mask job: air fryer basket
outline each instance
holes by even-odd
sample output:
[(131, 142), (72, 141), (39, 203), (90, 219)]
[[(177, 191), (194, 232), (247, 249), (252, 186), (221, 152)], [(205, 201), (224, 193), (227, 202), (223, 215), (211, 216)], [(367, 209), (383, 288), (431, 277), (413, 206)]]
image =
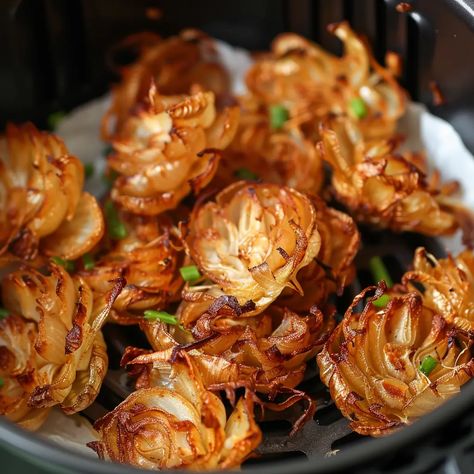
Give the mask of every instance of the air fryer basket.
[[(251, 49), (265, 48), (278, 32), (290, 30), (314, 39), (330, 50), (337, 51), (337, 41), (327, 33), (325, 27), (329, 23), (347, 18), (355, 30), (366, 34), (380, 60), (389, 49), (402, 55), (404, 66), (402, 82), (414, 99), (425, 103), (436, 114), (450, 121), (460, 134), (469, 149), (474, 152), (474, 65), (469, 46), (474, 44), (474, 0), (413, 0), (406, 12), (400, 13), (397, 0), (251, 0), (230, 3), (219, 0), (200, 1), (184, 0), (3, 0), (0, 7), (0, 78), (0, 126), (7, 120), (32, 120), (45, 127), (48, 114), (57, 110), (65, 111), (104, 92), (113, 76), (106, 66), (106, 60), (114, 43), (127, 34), (146, 29), (154, 29), (169, 35), (184, 27), (194, 26), (228, 42)], [(354, 473), (469, 473), (474, 471), (474, 383), (468, 383), (458, 396), (411, 426), (383, 439), (365, 439), (351, 431), (320, 381), (315, 364), (309, 366), (303, 386), (317, 401), (316, 415), (293, 437), (289, 439), (288, 433), (304, 407), (297, 406), (283, 413), (267, 413), (261, 424), (264, 438), (256, 457), (249, 459), (242, 467), (249, 472), (296, 473), (316, 472), (321, 473), (349, 472)], [(143, 471), (86, 458), (58, 447), (0, 419), (0, 443), (9, 453), (10, 458), (22, 458), (23, 466), (34, 466), (42, 472), (127, 473)], [(340, 301), (341, 312), (354, 294), (371, 282), (365, 266), (372, 255), (383, 256), (395, 279), (409, 266), (415, 247), (423, 245), (439, 256), (443, 253), (436, 240), (408, 234), (402, 236), (362, 230), (364, 245), (358, 257), (358, 277)], [(131, 343), (130, 330), (110, 325), (104, 330), (112, 363), (99, 398), (85, 413), (92, 421), (113, 407), (131, 391), (117, 362), (124, 347)], [(442, 93), (446, 103), (436, 106), (433, 101), (433, 80)], [(145, 15), (150, 8), (158, 9), (158, 15)]]

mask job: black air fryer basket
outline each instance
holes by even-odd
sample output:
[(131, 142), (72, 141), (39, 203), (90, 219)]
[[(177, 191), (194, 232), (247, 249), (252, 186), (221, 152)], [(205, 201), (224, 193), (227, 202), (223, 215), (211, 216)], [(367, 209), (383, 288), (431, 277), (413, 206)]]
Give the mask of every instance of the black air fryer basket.
[[(346, 19), (355, 30), (366, 35), (380, 61), (387, 51), (395, 51), (403, 57), (402, 82), (414, 100), (425, 103), (432, 112), (451, 122), (470, 150), (474, 150), (474, 0), (415, 0), (403, 3), (396, 0), (243, 0), (232, 2), (213, 0), (0, 0), (0, 122), (33, 120), (40, 126), (47, 127), (47, 118), (53, 112), (66, 111), (106, 92), (114, 76), (107, 64), (114, 44), (129, 34), (153, 29), (166, 37), (185, 27), (195, 27), (229, 43), (253, 50), (268, 48), (273, 37), (283, 31), (294, 31), (320, 43), (325, 48), (337, 52), (340, 45), (326, 30), (326, 24)], [(260, 425), (265, 436), (256, 456), (242, 466), (247, 472), (280, 474), (333, 473), (474, 473), (474, 382), (467, 383), (458, 396), (412, 425), (382, 439), (368, 439), (351, 432), (347, 422), (333, 404), (326, 389), (319, 380), (315, 364), (310, 366), (303, 386), (317, 401), (316, 415), (292, 439), (287, 436), (302, 407), (296, 407), (284, 413), (269, 413)], [(118, 474), (142, 471), (81, 456), (24, 431), (4, 420), (0, 420), (1, 472), (68, 472)], [(365, 245), (358, 258), (359, 276), (346, 298), (370, 283), (363, 266), (374, 255), (382, 255), (390, 264), (395, 279), (410, 265), (415, 247), (423, 245), (438, 255), (442, 252), (435, 240), (412, 235), (397, 235), (363, 232)], [(115, 406), (130, 392), (114, 363), (130, 341), (130, 328), (106, 327), (105, 332), (112, 364), (97, 402), (84, 413), (93, 420)], [(443, 105), (434, 105), (433, 87), (440, 90), (445, 100)], [(453, 155), (452, 166), (457, 164)]]

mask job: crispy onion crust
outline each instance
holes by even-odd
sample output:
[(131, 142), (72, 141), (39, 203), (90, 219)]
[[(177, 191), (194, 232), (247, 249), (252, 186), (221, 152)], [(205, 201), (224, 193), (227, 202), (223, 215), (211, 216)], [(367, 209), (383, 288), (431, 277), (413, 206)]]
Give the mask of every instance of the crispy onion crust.
[(151, 386), (153, 382), (155, 364), (180, 349), (185, 350), (194, 357), (206, 387), (215, 390), (223, 387), (240, 386), (251, 386), (258, 392), (268, 394), (277, 393), (283, 389), (293, 389), (302, 381), (307, 361), (316, 355), (321, 349), (335, 325), (333, 314), (329, 310), (326, 316), (314, 306), (307, 314), (299, 315), (287, 309), (271, 306), (262, 314), (252, 317), (242, 318), (247, 309), (240, 307), (234, 297), (221, 296), (196, 322), (191, 332), (178, 327), (167, 326), (162, 323), (142, 322), (141, 326), (155, 352), (142, 354), (137, 357), (134, 349), (124, 356), (123, 362), (136, 370), (142, 367), (137, 383), (138, 387)]
[(247, 395), (239, 400), (231, 415), (227, 418), (224, 406), (220, 399), (204, 387), (198, 367), (193, 362), (190, 356), (183, 354), (171, 363), (163, 361), (161, 365), (162, 376), (156, 380), (156, 386), (134, 392), (111, 412), (96, 422), (95, 427), (99, 432), (101, 440), (88, 445), (98, 453), (100, 458), (134, 465), (142, 468), (155, 469), (179, 468), (196, 470), (238, 467), (258, 445), (261, 440), (261, 433), (253, 418), (253, 402), (251, 397)]
[(321, 127), (321, 140), (317, 147), (323, 158), (332, 168), (332, 186), (336, 198), (347, 207), (359, 222), (365, 222), (380, 228), (387, 228), (397, 231), (413, 231), (432, 236), (451, 234), (461, 226), (466, 242), (472, 241), (472, 216), (462, 205), (448, 196), (454, 191), (455, 186), (440, 186), (438, 173), (434, 173), (429, 181), (424, 172), (425, 162), (423, 155), (413, 153), (397, 154), (395, 149), (398, 143), (396, 138), (369, 142), (365, 142), (356, 124), (344, 117), (329, 117)]
[(324, 178), (323, 161), (315, 149), (313, 142), (305, 137), (301, 129), (290, 121), (286, 122), (282, 130), (272, 130), (269, 123), (268, 114), (246, 109), (245, 102), (241, 108), (241, 115), (237, 134), (223, 155), (214, 182), (216, 186), (227, 185), (235, 181), (237, 176), (242, 169), (249, 170), (260, 179), (267, 182), (288, 186), (300, 191), (312, 194), (316, 193), (321, 189)]
[(127, 235), (124, 239), (113, 241), (110, 246), (96, 261), (93, 269), (80, 271), (80, 274), (90, 286), (95, 295), (100, 296), (109, 289), (109, 281), (124, 277), (127, 283), (115, 301), (109, 315), (109, 320), (121, 324), (137, 324), (142, 318), (144, 310), (165, 308), (169, 303), (178, 300), (183, 282), (178, 272), (183, 260), (183, 252), (179, 250), (177, 238), (173, 236), (172, 224), (164, 215), (159, 218), (121, 213), (120, 218), (126, 229)]
[[(289, 112), (291, 125), (299, 124), (308, 137), (315, 137), (318, 122), (329, 114), (351, 114), (359, 123), (364, 135), (369, 138), (390, 136), (394, 131), (397, 120), (404, 114), (406, 103), (406, 95), (390, 71), (378, 65), (365, 42), (352, 31), (347, 22), (330, 25), (330, 31), (344, 43), (345, 52), (341, 58), (334, 56), (302, 37), (292, 33), (284, 33), (273, 40), (271, 53), (262, 57), (248, 72), (246, 82), (251, 96), (246, 100), (269, 106), (275, 104), (283, 105)], [(350, 104), (353, 99), (364, 101), (365, 113), (363, 117), (356, 117)]]
[(245, 314), (249, 316), (261, 312), (288, 287), (302, 293), (296, 277), (299, 270), (310, 263), (320, 250), (321, 241), (317, 226), (315, 209), (308, 197), (292, 189), (272, 184), (251, 184), (241, 181), (229, 186), (219, 193), (214, 200), (195, 207), (188, 223), (181, 223), (181, 232), (188, 254), (198, 266), (202, 273), (212, 284), (187, 287), (188, 296), (179, 311), (181, 324), (188, 326), (204, 312), (207, 303), (222, 295), (233, 295), (241, 306), (251, 301), (255, 309)]
[[(438, 260), (423, 248), (418, 248), (415, 254), (412, 271), (407, 272), (404, 276), (402, 281), (409, 290), (419, 292), (422, 296), (424, 305), (443, 316), (446, 320), (457, 328), (469, 332), (474, 331), (474, 257), (471, 250), (465, 250), (455, 257), (449, 255), (447, 258)], [(423, 291), (413, 284), (415, 281), (423, 286)]]
[(104, 229), (102, 214), (95, 199), (91, 195), (82, 192), (84, 172), (81, 162), (75, 157), (70, 155), (63, 142), (55, 135), (38, 131), (31, 122), (20, 126), (8, 124), (5, 137), (0, 138), (0, 229), (0, 254), (9, 251), (21, 258), (32, 260), (37, 256), (39, 250), (46, 255), (54, 255), (69, 259), (75, 259), (87, 252), (97, 244), (103, 235)]
[(198, 84), (205, 89), (218, 94), (228, 93), (230, 84), (227, 72), (220, 63), (218, 55), (211, 38), (201, 31), (188, 29), (182, 31), (179, 35), (163, 40), (158, 36), (152, 34), (131, 36), (118, 46), (119, 50), (131, 50), (138, 53), (138, 59), (134, 63), (120, 68), (121, 82), (112, 90), (112, 105), (103, 120), (103, 137), (108, 139), (113, 128), (113, 133), (120, 132), (130, 113), (142, 103), (147, 96), (150, 83), (154, 81), (159, 91), (163, 94), (170, 95), (187, 93), (193, 85)]
[(123, 209), (138, 215), (156, 215), (176, 207), (182, 199), (192, 191), (196, 194), (210, 182), (216, 173), (222, 150), (227, 147), (234, 135), (238, 125), (239, 109), (235, 105), (216, 112), (214, 93), (199, 91), (189, 96), (159, 96), (153, 84), (149, 92), (148, 104), (129, 116), (120, 133), (113, 138), (113, 152), (108, 158), (108, 166), (119, 175), (114, 182), (110, 197)]
[(46, 418), (50, 408), (57, 405), (68, 415), (83, 410), (93, 402), (99, 391), (107, 369), (108, 360), (105, 343), (100, 330), (106, 319), (113, 303), (124, 283), (120, 279), (110, 283), (109, 291), (94, 301), (91, 290), (82, 278), (76, 276), (72, 277), (60, 266), (53, 264), (48, 267), (49, 276), (26, 266), (7, 275), (2, 281), (2, 302), (11, 315), (0, 321), (0, 374), (5, 382), (0, 391), (0, 413), (28, 429), (37, 429)]
[[(392, 297), (386, 307), (380, 309), (371, 303), (383, 293), (384, 287), (383, 283), (368, 301), (362, 313), (353, 313), (354, 309), (374, 287), (369, 287), (357, 296), (317, 358), (322, 381), (327, 385), (338, 408), (351, 422), (351, 427), (360, 434), (378, 436), (386, 434), (413, 421), (436, 408), (444, 401), (459, 392), (461, 386), (473, 376), (474, 364), (471, 354), (471, 336), (463, 331), (456, 330), (440, 315), (424, 305), (420, 295), (412, 293)], [(428, 355), (435, 362), (428, 372), (421, 370), (423, 362)]]

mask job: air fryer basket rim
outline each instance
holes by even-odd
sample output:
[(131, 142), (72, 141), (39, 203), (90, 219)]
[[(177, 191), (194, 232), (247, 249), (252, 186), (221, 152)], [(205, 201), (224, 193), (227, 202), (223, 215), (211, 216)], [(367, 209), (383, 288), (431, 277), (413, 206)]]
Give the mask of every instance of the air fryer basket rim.
[[(426, 433), (430, 433), (454, 419), (471, 408), (474, 400), (474, 383), (468, 383), (459, 394), (455, 396), (433, 412), (423, 417), (413, 424), (385, 437), (376, 439), (368, 438), (348, 447), (339, 454), (325, 458), (315, 458), (307, 460), (288, 460), (277, 462), (270, 461), (264, 465), (246, 468), (246, 472), (258, 474), (269, 472), (273, 474), (286, 474), (291, 471), (299, 474), (324, 473), (333, 473), (356, 467), (360, 463), (366, 463), (379, 457), (384, 453), (392, 452), (418, 440)], [(127, 465), (105, 462), (84, 456), (24, 430), (5, 419), (0, 419), (0, 439), (6, 448), (16, 452), (21, 451), (24, 455), (35, 459), (37, 464), (47, 464), (54, 460), (55, 466), (58, 470), (69, 470), (73, 472), (105, 474), (139, 474), (145, 471)], [(209, 471), (216, 473), (221, 471)]]

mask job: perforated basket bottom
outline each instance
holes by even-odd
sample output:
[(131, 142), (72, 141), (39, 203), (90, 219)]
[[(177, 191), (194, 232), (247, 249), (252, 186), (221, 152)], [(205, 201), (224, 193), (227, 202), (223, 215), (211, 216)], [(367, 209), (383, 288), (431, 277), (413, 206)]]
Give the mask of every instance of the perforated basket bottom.
[[(313, 459), (335, 455), (339, 451), (360, 440), (361, 436), (351, 431), (348, 421), (341, 414), (330, 397), (329, 392), (319, 379), (316, 362), (312, 360), (308, 364), (305, 378), (298, 388), (308, 393), (316, 402), (317, 408), (314, 417), (305, 424), (302, 429), (293, 436), (288, 437), (292, 427), (304, 410), (303, 402), (283, 412), (273, 412), (266, 410), (263, 418), (259, 423), (263, 433), (263, 441), (254, 456), (247, 460), (243, 467), (247, 467), (278, 460), (300, 458)], [(368, 262), (373, 255), (382, 257), (394, 281), (398, 281), (404, 272), (410, 267), (415, 249), (421, 245), (440, 258), (444, 253), (439, 243), (434, 239), (427, 239), (414, 234), (393, 234), (389, 232), (376, 232), (362, 229), (363, 243), (357, 258), (358, 277), (337, 302), (338, 315), (340, 319), (354, 296), (363, 288), (374, 283), (368, 268)], [(85, 411), (85, 415), (93, 421), (114, 408), (133, 390), (132, 382), (118, 364), (121, 355), (126, 346), (148, 347), (144, 336), (136, 328), (107, 325), (104, 332), (108, 347), (111, 367), (107, 375), (97, 401)]]

